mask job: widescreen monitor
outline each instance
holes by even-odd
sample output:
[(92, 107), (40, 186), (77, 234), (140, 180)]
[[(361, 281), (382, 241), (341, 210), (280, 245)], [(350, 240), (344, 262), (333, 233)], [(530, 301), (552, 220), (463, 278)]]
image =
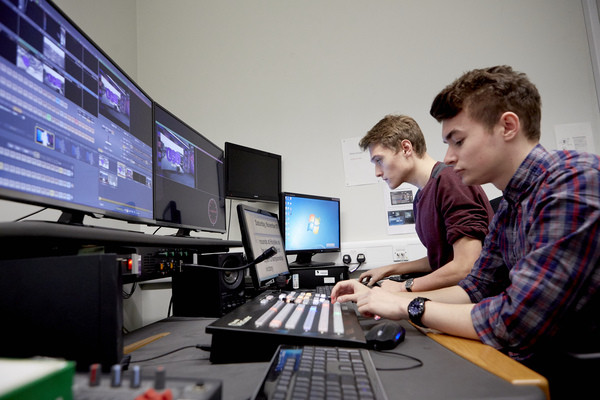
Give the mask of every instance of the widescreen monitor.
[(225, 167), (226, 178), (226, 196), (230, 198), (241, 199), (245, 200), (278, 203), (281, 190), (281, 156), (261, 150), (232, 143), (226, 141), (225, 146), (226, 168)]
[(85, 214), (96, 214), (137, 222), (153, 222), (152, 139), (152, 101), (128, 76), (65, 15), (52, 3), (44, 0), (34, 1), (0, 0), (0, 198), (64, 210), (60, 222), (82, 223)]
[(224, 184), (224, 151), (197, 131), (160, 105), (155, 103), (154, 163), (155, 167), (155, 201), (154, 212), (157, 225), (179, 228), (178, 235), (187, 236), (191, 230), (198, 230), (222, 233), (226, 231)]
[(334, 264), (329, 262), (317, 262), (312, 260), (313, 255), (319, 253), (340, 252), (341, 248), (340, 237), (340, 199), (338, 198), (296, 193), (282, 192), (280, 204), (281, 228), (283, 233), (286, 255), (297, 255), (296, 262), (290, 263), (290, 267), (301, 266), (317, 266)]
[(249, 262), (253, 261), (271, 247), (275, 247), (277, 253), (273, 256), (259, 263), (250, 269), (250, 274), (252, 278), (254, 288), (258, 290), (271, 286), (275, 286), (275, 280), (279, 275), (289, 280), (290, 272), (284, 250), (278, 218), (276, 214), (268, 211), (259, 209), (243, 204), (238, 204), (237, 208), (243, 245), (247, 258)]

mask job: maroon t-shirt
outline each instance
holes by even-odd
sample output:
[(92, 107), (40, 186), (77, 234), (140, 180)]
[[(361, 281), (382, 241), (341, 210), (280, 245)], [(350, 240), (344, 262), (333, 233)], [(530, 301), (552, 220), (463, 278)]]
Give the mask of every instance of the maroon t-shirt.
[(417, 192), (413, 205), (415, 215), (417, 235), (427, 249), (428, 259), (431, 267), (434, 271), (453, 260), (454, 255), (452, 245), (463, 236), (474, 238), (483, 241), (488, 232), (488, 227), (493, 216), (493, 212), (486, 194), (480, 186), (466, 186), (452, 168), (447, 166), (439, 171), (438, 176), (433, 176), (438, 168), (445, 167), (442, 163), (438, 162), (432, 172), (432, 176), (424, 187)]

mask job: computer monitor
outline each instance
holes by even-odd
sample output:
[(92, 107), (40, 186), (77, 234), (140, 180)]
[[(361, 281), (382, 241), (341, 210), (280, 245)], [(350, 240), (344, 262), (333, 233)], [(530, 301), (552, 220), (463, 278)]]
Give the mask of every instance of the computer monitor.
[(275, 247), (277, 253), (273, 256), (250, 268), (250, 274), (252, 278), (252, 282), (255, 289), (260, 290), (270, 286), (274, 286), (275, 280), (278, 276), (283, 276), (287, 280), (290, 276), (290, 272), (284, 250), (278, 218), (276, 214), (268, 211), (251, 207), (245, 204), (238, 204), (237, 208), (244, 249), (249, 262), (253, 261), (264, 252), (271, 247)]
[(224, 174), (223, 170), (224, 158), (223, 150), (160, 105), (155, 103), (155, 143), (154, 147), (155, 157), (155, 201), (154, 211), (157, 224), (170, 227), (179, 228), (177, 235), (188, 236), (190, 231), (204, 231), (224, 233), (226, 229), (224, 185)]
[(60, 222), (82, 224), (85, 214), (95, 214), (136, 222), (153, 222), (152, 140), (152, 101), (126, 74), (61, 11), (52, 3), (46, 0), (32, 1), (0, 0), (0, 198), (63, 210)]
[(270, 202), (279, 203), (279, 195), (281, 191), (281, 156), (261, 150), (247, 147), (232, 143), (226, 141), (225, 146), (225, 158), (226, 196), (230, 198), (255, 201)]
[(318, 266), (335, 264), (331, 262), (316, 262), (312, 260), (313, 255), (319, 253), (340, 252), (341, 248), (340, 237), (340, 199), (338, 198), (296, 193), (285, 192), (281, 193), (280, 209), (281, 221), (284, 240), (285, 253), (289, 255), (297, 254), (296, 262), (290, 263), (290, 267), (301, 266)]

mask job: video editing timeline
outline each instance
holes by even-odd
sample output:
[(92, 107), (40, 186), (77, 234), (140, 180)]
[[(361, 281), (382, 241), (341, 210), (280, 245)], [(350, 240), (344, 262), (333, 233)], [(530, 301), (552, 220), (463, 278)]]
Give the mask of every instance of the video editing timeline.
[(116, 214), (129, 219), (152, 219), (152, 102), (92, 43), (52, 6), (44, 1), (34, 2), (19, 2), (0, 0), (0, 111), (2, 123), (0, 127), (0, 190), (12, 191), (12, 197), (20, 199), (29, 195), (29, 200), (43, 204), (72, 205), (76, 208)]
[[(269, 361), (279, 344), (304, 345), (319, 345), (349, 347), (366, 347), (366, 340), (355, 310), (352, 305), (344, 303), (331, 304), (327, 297), (313, 291), (294, 291), (290, 292), (268, 291), (247, 302), (206, 327), (206, 333), (212, 333), (211, 363), (234, 362)], [(252, 348), (248, 348), (247, 343), (253, 343)]]

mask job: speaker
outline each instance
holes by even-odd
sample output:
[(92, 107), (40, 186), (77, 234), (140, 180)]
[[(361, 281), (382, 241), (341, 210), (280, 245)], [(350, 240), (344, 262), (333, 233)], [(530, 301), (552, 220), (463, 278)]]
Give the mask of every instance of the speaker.
[[(173, 315), (188, 317), (220, 317), (232, 310), (245, 303), (244, 270), (231, 271), (202, 268), (201, 266), (183, 266), (181, 271), (173, 274), (172, 282)], [(235, 268), (243, 265), (243, 258), (242, 253), (214, 253), (216, 254), (199, 255), (196, 264), (222, 268)]]
[(123, 352), (122, 327), (123, 319), (122, 308), (122, 278), (115, 254), (85, 255), (0, 261), (0, 313), (3, 325), (0, 343), (0, 357), (11, 357), (26, 358), (34, 356), (56, 357), (76, 361), (77, 370), (86, 371), (92, 363), (101, 363), (104, 371), (109, 371), (112, 365), (121, 363)]

